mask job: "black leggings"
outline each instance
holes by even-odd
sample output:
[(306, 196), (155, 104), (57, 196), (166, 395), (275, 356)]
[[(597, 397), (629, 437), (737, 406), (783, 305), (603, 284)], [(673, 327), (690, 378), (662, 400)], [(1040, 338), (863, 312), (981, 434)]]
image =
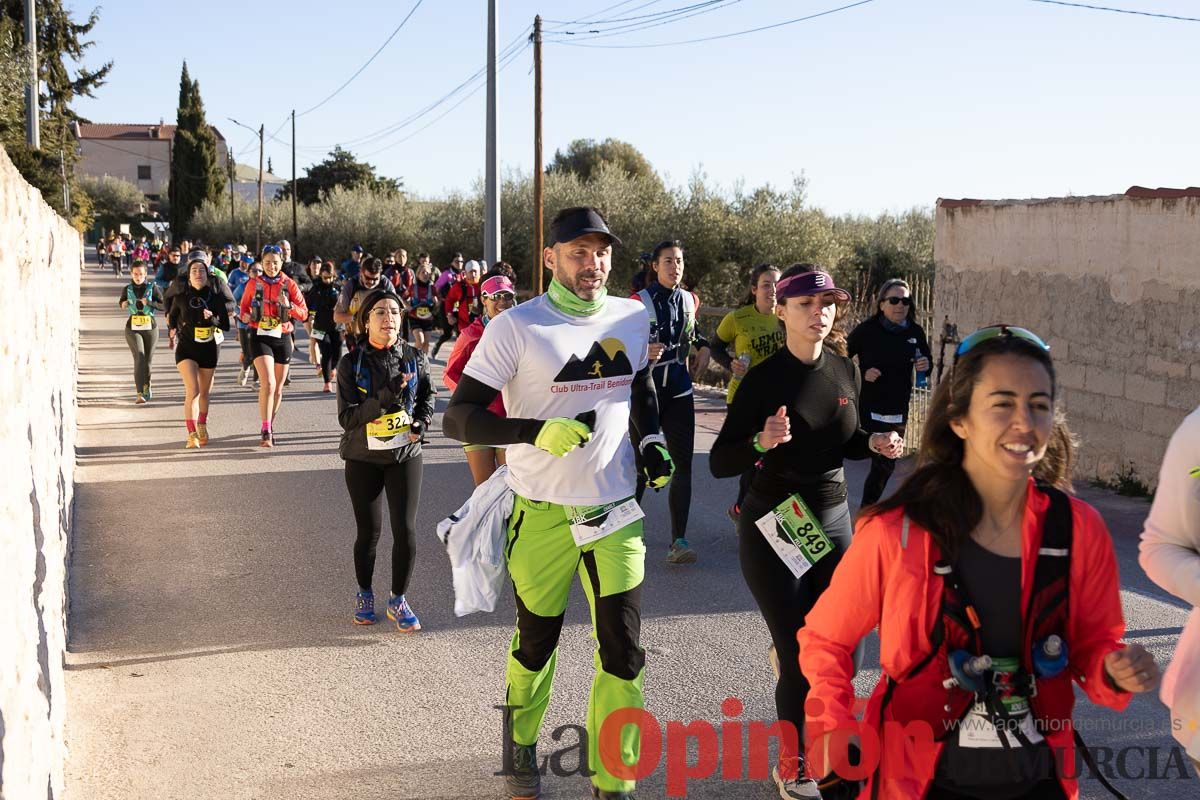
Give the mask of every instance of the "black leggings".
[(321, 354), (320, 365), (323, 382), (330, 382), (332, 373), (336, 368), (342, 353), (342, 339), (340, 331), (334, 330), (325, 333), (325, 339), (317, 342)]
[(404, 595), (410, 579), (415, 558), (416, 542), (415, 532), (417, 508), (420, 496), (422, 472), (422, 459), (419, 455), (405, 461), (387, 466), (351, 460), (345, 461), (345, 479), (355, 515), (357, 534), (353, 549), (355, 572), (360, 590), (371, 590), (376, 556), (376, 548), (382, 528), (382, 493), (386, 490), (393, 539), (391, 588), (393, 594)]
[(238, 332), (239, 341), (243, 358), (242, 367), (244, 369), (252, 368), (255, 355), (252, 346), (255, 333), (253, 328), (240, 328)]
[[(756, 526), (755, 521), (770, 512), (784, 498), (766, 499), (752, 489), (745, 498), (738, 524), (740, 565), (743, 574), (770, 632), (780, 664), (780, 676), (776, 684), (775, 699), (778, 719), (795, 725), (801, 744), (804, 740), (804, 706), (810, 686), (799, 668), (799, 647), (796, 636), (808, 612), (828, 585), (835, 568), (851, 542), (853, 526), (846, 502), (822, 510), (812, 509), (835, 546), (834, 552), (819, 561), (799, 579), (795, 578)], [(862, 660), (861, 642), (853, 655), (856, 671)]]
[(146, 391), (150, 387), (151, 377), (151, 366), (159, 332), (154, 328), (144, 331), (134, 331), (128, 328), (125, 332), (125, 338), (134, 360), (134, 375), (136, 388), (139, 393)]
[[(871, 467), (863, 487), (861, 507), (865, 507), (878, 502), (884, 491), (889, 480), (895, 469), (897, 461), (872, 451), (870, 457)], [(868, 419), (864, 424), (865, 429), (873, 433), (896, 431), (902, 438), (906, 432), (904, 423), (898, 424), (883, 423)]]
[[(671, 520), (672, 540), (686, 537), (692, 490), (692, 466), (694, 446), (695, 424), (694, 395), (690, 394), (680, 398), (665, 398), (660, 395), (658, 400), (660, 425), (675, 471), (668, 487), (668, 504)], [(640, 505), (646, 489), (645, 478), (639, 462), (637, 472), (636, 497)]]
[(439, 312), (437, 320), (437, 325), (442, 332), (437, 342), (433, 347), (431, 357), (436, 358), (440, 349), (455, 333), (455, 329), (449, 316), (443, 312)]

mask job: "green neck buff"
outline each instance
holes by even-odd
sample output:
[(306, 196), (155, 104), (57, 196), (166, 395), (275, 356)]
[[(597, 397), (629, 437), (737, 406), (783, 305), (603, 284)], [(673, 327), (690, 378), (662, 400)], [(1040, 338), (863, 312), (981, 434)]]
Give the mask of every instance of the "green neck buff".
[(599, 297), (591, 302), (583, 300), (556, 280), (552, 279), (546, 292), (550, 301), (556, 308), (565, 313), (574, 316), (592, 316), (603, 308), (607, 294), (606, 288), (602, 288)]

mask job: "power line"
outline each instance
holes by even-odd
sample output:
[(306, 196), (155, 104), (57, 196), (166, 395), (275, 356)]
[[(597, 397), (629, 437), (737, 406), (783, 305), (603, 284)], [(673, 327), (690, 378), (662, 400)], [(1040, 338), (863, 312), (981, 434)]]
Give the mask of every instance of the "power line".
[[(411, 139), (443, 118), (448, 115), (485, 87), (487, 83), (481, 83), (447, 110), (416, 130), (404, 137), (379, 149), (363, 155), (362, 158), (368, 158), (390, 149)], [(509, 55), (506, 60), (498, 65), (497, 76), (533, 45), (527, 42), (525, 46)]]
[(370, 58), (348, 79), (331, 94), (311, 108), (296, 114), (297, 117), (302, 117), (321, 107), (344, 89), (365, 70), (386, 47), (399, 32), (425, 0), (417, 0), (413, 7), (391, 34)]
[(1071, 2), (1065, 2), (1061, 0), (1030, 0), (1033, 2), (1093, 10), (1125, 14), (1180, 21), (1200, 22), (1200, 18), (1195, 18), (1165, 14), (1100, 6)]
[[(708, 0), (708, 2), (663, 12), (658, 21), (646, 23), (642, 22), (619, 25), (601, 30), (582, 31), (594, 35), (584, 36), (572, 41), (585, 41), (601, 38), (609, 38), (613, 36), (621, 36), (649, 29), (679, 22), (686, 19), (720, 10), (739, 3), (744, 0)], [(570, 31), (555, 31), (555, 35), (575, 35)], [(561, 42), (566, 40), (552, 40)]]
[(555, 44), (566, 46), (611, 49), (622, 49), (653, 48), (684, 45), (725, 39), (773, 29), (806, 21), (833, 14), (870, 3), (876, 0), (859, 0), (859, 1), (813, 14), (769, 25), (723, 34), (678, 41), (674, 41), (640, 44), (616, 45), (588, 44), (578, 41), (556, 40)]
[[(634, 21), (660, 17), (679, 11), (686, 11), (723, 2), (725, 0), (706, 0), (705, 2), (697, 3), (690, 6), (662, 11), (649, 14), (620, 18), (613, 18), (589, 21), (582, 24), (608, 24)], [(545, 22), (558, 23), (567, 26), (580, 23), (552, 20), (544, 20)], [(641, 7), (630, 9), (630, 13), (653, 3), (648, 3)], [(662, 0), (653, 0), (654, 4)]]
[[(591, 13), (581, 18), (568, 22), (561, 23), (562, 27), (576, 24), (586, 24), (595, 20), (589, 18), (596, 18), (607, 12), (628, 4), (635, 0), (622, 0), (622, 1), (606, 7), (596, 12)], [(651, 0), (651, 2), (646, 3), (631, 10), (637, 10), (661, 1), (662, 0)]]

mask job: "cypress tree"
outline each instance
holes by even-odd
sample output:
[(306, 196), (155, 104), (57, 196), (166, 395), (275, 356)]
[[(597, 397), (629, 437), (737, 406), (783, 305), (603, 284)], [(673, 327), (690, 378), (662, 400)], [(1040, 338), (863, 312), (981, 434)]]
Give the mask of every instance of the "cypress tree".
[(225, 179), (223, 171), (218, 167), (216, 137), (206, 120), (198, 82), (191, 79), (185, 61), (181, 75), (176, 131), (174, 136), (168, 193), (170, 204), (170, 224), (174, 239), (186, 234), (188, 225), (196, 211), (206, 200), (217, 200), (221, 195)]

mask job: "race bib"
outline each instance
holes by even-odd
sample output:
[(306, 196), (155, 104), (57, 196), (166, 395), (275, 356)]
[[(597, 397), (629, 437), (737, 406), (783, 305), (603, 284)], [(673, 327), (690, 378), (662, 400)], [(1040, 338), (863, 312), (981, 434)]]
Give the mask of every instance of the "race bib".
[(276, 318), (263, 317), (258, 324), (257, 332), (259, 336), (263, 336), (275, 338), (281, 338), (282, 334), (281, 321)]
[(385, 414), (367, 424), (366, 429), (367, 444), (369, 450), (391, 450), (396, 449), (409, 443), (407, 435), (411, 428), (411, 418), (406, 411), (401, 410), (390, 414)]
[(214, 340), (215, 327), (194, 327), (194, 340), (198, 343), (207, 343)]
[(310, 336), (311, 338), (318, 341), (324, 341), (326, 338), (326, 333), (318, 329), (315, 328), (311, 331)]
[(414, 309), (415, 316), (419, 319), (426, 320), (432, 318), (432, 313), (430, 308), (426, 306), (419, 306)]
[(143, 314), (135, 314), (130, 317), (130, 327), (132, 331), (147, 331), (152, 329), (152, 316)]
[(833, 544), (812, 512), (798, 495), (792, 495), (755, 523), (775, 552), (797, 579), (802, 577), (809, 569), (833, 550)]
[(624, 501), (620, 501), (598, 506), (564, 506), (573, 538), (578, 547), (600, 539), (644, 517), (644, 513), (634, 498)]
[(1000, 703), (1009, 719), (993, 719), (988, 713), (986, 706), (983, 702), (976, 703), (959, 724), (959, 743), (962, 748), (1002, 748), (1006, 746), (1001, 737), (1005, 739), (1008, 747), (1021, 747), (1020, 741), (1014, 733), (1018, 730), (1032, 744), (1040, 743), (1043, 739), (1034, 722), (1028, 699), (1016, 690), (1015, 676), (1021, 667), (1017, 658), (992, 658), (992, 678)]

